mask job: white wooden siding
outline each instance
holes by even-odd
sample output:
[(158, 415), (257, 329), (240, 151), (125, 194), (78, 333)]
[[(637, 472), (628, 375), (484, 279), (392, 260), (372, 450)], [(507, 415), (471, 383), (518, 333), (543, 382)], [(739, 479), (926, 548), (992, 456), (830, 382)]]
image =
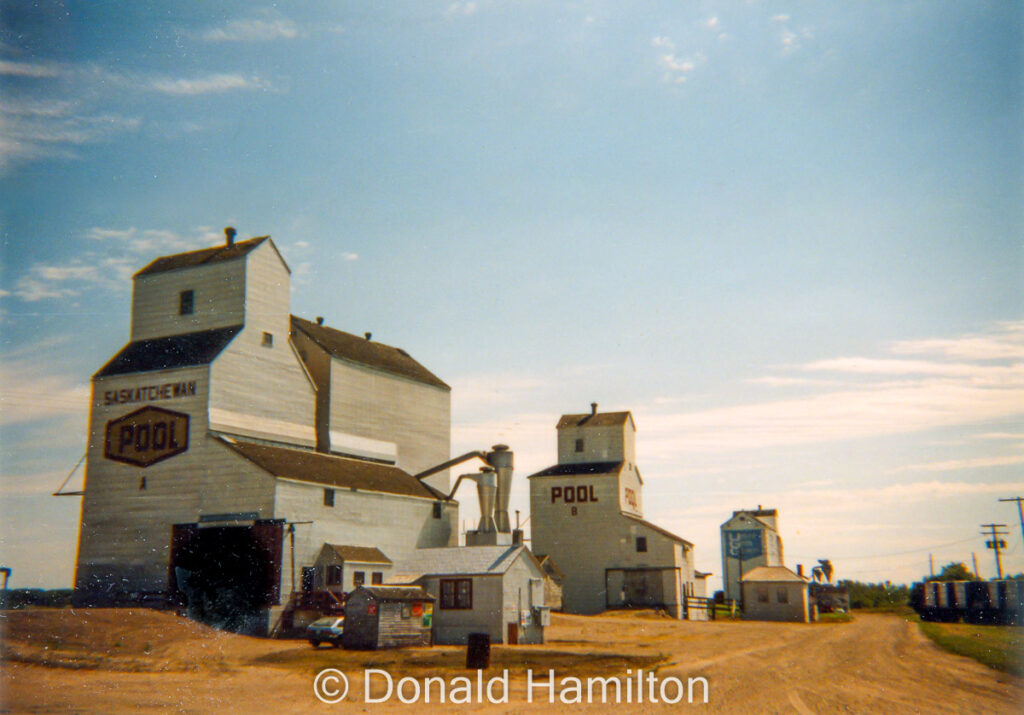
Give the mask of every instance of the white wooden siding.
[[(273, 478), (208, 435), (206, 407), (209, 385), (207, 366), (98, 378), (94, 380), (76, 582), (85, 587), (90, 575), (104, 575), (126, 590), (163, 591), (166, 587), (172, 524), (197, 522), (202, 514), (256, 512), (262, 519), (273, 516)], [(133, 412), (147, 404), (190, 415), (188, 451), (144, 468), (105, 459), (104, 441), (107, 422)], [(193, 380), (197, 387), (195, 396), (144, 403), (103, 405), (103, 391)], [(146, 489), (139, 489), (141, 478), (146, 477)]]
[[(246, 257), (188, 268), (140, 276), (134, 280), (132, 302), (131, 341), (168, 336), (242, 324), (245, 320), (245, 275)], [(194, 290), (194, 313), (180, 316), (180, 293), (186, 290)]]
[[(347, 361), (332, 358), (330, 372), (330, 429), (361, 437), (397, 443), (397, 466), (414, 474), (450, 459), (450, 395), (449, 391)], [(450, 488), (448, 471), (427, 478), (427, 483), (447, 494)]]
[[(433, 517), (434, 500), (339, 488), (334, 490), (334, 507), (323, 504), (324, 486), (278, 479), (273, 517), (294, 521), (312, 521), (312, 524), (297, 525), (295, 535), (295, 571), (297, 583), (303, 566), (314, 566), (320, 551), (325, 543), (379, 548), (393, 562), (406, 559), (415, 549), (457, 545), (457, 529), (458, 511), (455, 505), (445, 503), (440, 520)], [(290, 592), (291, 566), (288, 544), (284, 552), (282, 574), (282, 593)]]

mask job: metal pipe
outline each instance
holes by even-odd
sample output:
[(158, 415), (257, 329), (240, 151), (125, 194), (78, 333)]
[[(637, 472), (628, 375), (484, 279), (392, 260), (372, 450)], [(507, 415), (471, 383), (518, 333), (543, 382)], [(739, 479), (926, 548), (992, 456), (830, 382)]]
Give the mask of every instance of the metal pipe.
[[(450, 468), (475, 457), (487, 463), (487, 455), (482, 451), (473, 451), (452, 459), (414, 475), (416, 479), (421, 480), (427, 477)], [(453, 488), (452, 493), (455, 493)]]

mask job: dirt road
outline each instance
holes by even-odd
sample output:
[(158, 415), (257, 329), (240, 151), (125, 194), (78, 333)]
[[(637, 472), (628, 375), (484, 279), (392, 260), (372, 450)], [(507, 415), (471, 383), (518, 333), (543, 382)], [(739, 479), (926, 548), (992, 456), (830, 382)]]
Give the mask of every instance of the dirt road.
[[(895, 616), (861, 615), (851, 623), (806, 625), (732, 622), (687, 623), (630, 612), (596, 617), (556, 616), (545, 646), (494, 647), (488, 679), (509, 669), (508, 704), (402, 705), (395, 696), (383, 703), (365, 703), (362, 674), (367, 667), (385, 670), (397, 678), (463, 677), (464, 649), (440, 647), (371, 653), (311, 648), (303, 642), (270, 641), (220, 633), (169, 615), (143, 611), (38, 611), (6, 613), (5, 658), (0, 690), (6, 712), (197, 712), (408, 712), (431, 708), (463, 712), (571, 711), (582, 707), (589, 712), (696, 710), (733, 713), (936, 712), (1018, 713), (1024, 709), (1024, 682), (940, 650), (920, 634), (916, 626)], [(706, 678), (710, 701), (703, 705), (698, 681), (692, 705), (684, 697), (679, 704), (651, 703), (647, 691), (641, 704), (631, 686), (629, 703), (599, 702), (589, 705), (562, 704), (560, 697), (574, 698), (575, 690), (563, 688), (561, 678), (600, 676), (626, 682), (641, 669), (661, 682)], [(315, 700), (311, 686), (315, 673), (332, 666), (347, 674), (352, 686), (346, 702), (331, 707)], [(527, 671), (532, 670), (534, 681), (547, 681), (549, 668), (555, 671), (554, 705), (548, 702), (550, 689), (534, 686), (532, 703), (528, 702)], [(385, 694), (379, 678), (370, 692), (378, 698)]]

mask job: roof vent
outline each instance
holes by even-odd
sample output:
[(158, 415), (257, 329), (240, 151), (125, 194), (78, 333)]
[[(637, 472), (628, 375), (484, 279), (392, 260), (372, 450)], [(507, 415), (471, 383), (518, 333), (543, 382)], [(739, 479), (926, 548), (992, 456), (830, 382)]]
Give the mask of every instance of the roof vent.
[(234, 245), (234, 240), (237, 233), (234, 227), (229, 226), (224, 229), (224, 231), (226, 238), (226, 244), (229, 248)]
[(317, 316), (315, 320), (318, 326), (322, 326), (324, 322), (324, 318), (321, 316)]
[(596, 415), (597, 413), (598, 403), (592, 401), (591, 406), (591, 415)]
[(365, 331), (364, 336), (367, 341), (370, 341), (372, 338), (372, 333), (370, 332), (366, 332)]

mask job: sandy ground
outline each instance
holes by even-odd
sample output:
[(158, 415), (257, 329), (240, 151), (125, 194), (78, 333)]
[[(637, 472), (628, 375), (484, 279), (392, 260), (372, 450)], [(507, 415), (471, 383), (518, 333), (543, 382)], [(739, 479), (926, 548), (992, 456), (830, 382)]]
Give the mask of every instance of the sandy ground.
[[(135, 610), (36, 610), (0, 613), (5, 661), (0, 679), (2, 711), (14, 713), (52, 712), (107, 713), (171, 711), (184, 713), (231, 712), (414, 712), (430, 709), (471, 712), (573, 711), (582, 708), (590, 712), (655, 712), (685, 709), (742, 713), (922, 712), (927, 713), (1018, 713), (1024, 711), (1024, 682), (940, 650), (920, 634), (916, 626), (895, 616), (861, 615), (849, 623), (807, 625), (730, 622), (696, 623), (678, 622), (641, 613), (622, 613), (593, 617), (555, 615), (544, 646), (494, 647), (487, 679), (509, 670), (509, 703), (436, 704), (424, 705), (402, 705), (395, 696), (383, 703), (365, 703), (362, 675), (367, 667), (388, 670), (394, 678), (439, 676), (446, 680), (476, 673), (464, 670), (464, 648), (441, 647), (367, 653), (310, 647), (302, 641), (270, 641), (217, 632), (169, 614)], [(694, 702), (671, 705), (638, 700), (635, 677), (640, 669), (666, 684), (666, 695), (675, 697), (674, 677), (684, 684), (701, 676), (709, 685), (709, 703), (703, 704), (701, 687), (695, 681)], [(619, 680), (623, 703), (601, 703), (598, 689), (592, 704), (563, 704), (559, 697), (574, 698), (573, 682), (560, 679), (575, 676), (583, 681), (582, 700), (587, 703), (586, 679), (597, 676)], [(322, 668), (338, 668), (352, 683), (346, 700), (338, 705), (323, 705), (313, 695), (313, 678)], [(550, 689), (534, 687), (532, 703), (527, 701), (527, 670), (532, 670), (534, 681), (548, 681), (548, 668), (555, 670), (555, 704), (548, 702)], [(384, 697), (383, 679), (375, 678), (370, 696)]]

